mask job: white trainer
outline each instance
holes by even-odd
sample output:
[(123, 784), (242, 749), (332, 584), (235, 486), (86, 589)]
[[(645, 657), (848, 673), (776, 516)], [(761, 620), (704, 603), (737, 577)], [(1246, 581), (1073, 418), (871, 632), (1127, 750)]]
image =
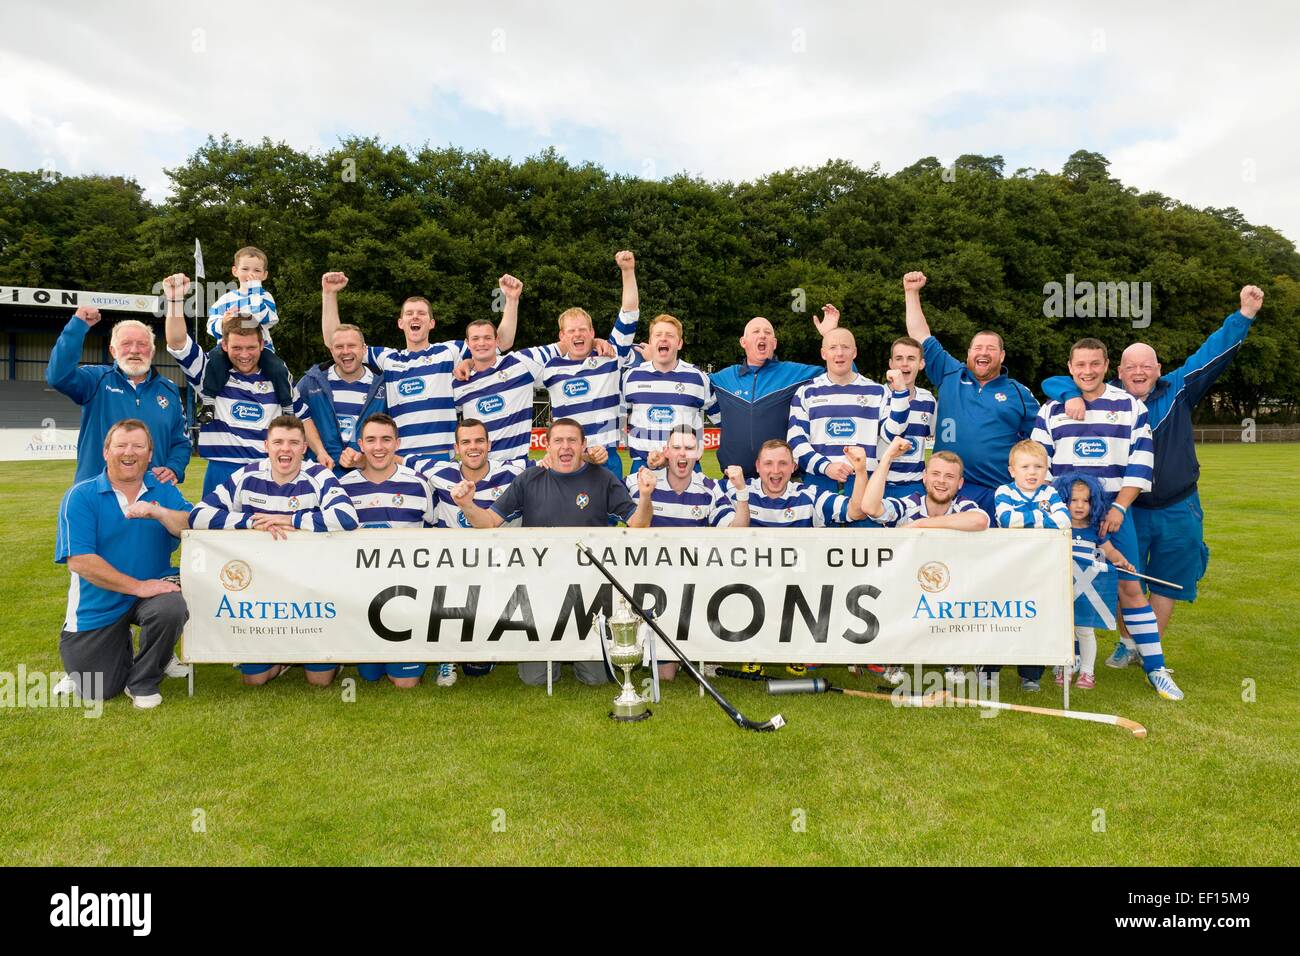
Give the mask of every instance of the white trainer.
[(457, 680), (457, 673), (455, 663), (446, 662), (438, 665), (438, 672), (436, 680), (436, 685), (440, 687), (449, 687), (454, 686)]
[(59, 696), (64, 695), (75, 696), (77, 693), (77, 687), (70, 675), (65, 675), (55, 686), (51, 692), (53, 696)]
[(189, 677), (191, 670), (191, 665), (181, 662), (177, 656), (173, 654), (164, 671), (166, 677), (171, 678), (185, 678)]
[(124, 688), (124, 692), (127, 697), (131, 699), (135, 708), (142, 709), (152, 709), (157, 707), (162, 703), (163, 699), (160, 693), (145, 695), (134, 695), (128, 688)]

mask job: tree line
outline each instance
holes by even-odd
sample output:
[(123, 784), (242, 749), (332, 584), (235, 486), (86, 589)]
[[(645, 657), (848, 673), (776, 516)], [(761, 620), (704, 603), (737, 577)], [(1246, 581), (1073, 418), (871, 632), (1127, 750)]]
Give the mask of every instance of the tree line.
[[(826, 302), (836, 303), (858, 339), (860, 369), (880, 379), (890, 342), (904, 331), (901, 275), (916, 268), (926, 272), (925, 310), (937, 337), (959, 357), (972, 333), (990, 327), (1006, 339), (1008, 371), (1032, 387), (1063, 370), (1069, 343), (1088, 335), (1107, 342), (1114, 363), (1125, 344), (1146, 340), (1172, 369), (1236, 306), (1239, 286), (1251, 282), (1265, 289), (1265, 307), (1241, 354), (1202, 409), (1201, 420), (1295, 420), (1300, 408), (1300, 258), (1293, 243), (1272, 227), (1250, 224), (1236, 209), (1197, 209), (1156, 192), (1141, 192), (1112, 178), (1104, 155), (1078, 150), (1058, 172), (1021, 168), (1008, 175), (1001, 156), (963, 155), (947, 167), (931, 156), (889, 176), (842, 160), (774, 173), (752, 182), (711, 182), (682, 175), (652, 182), (569, 161), (551, 150), (519, 162), (452, 147), (409, 149), (366, 138), (348, 138), (329, 151), (303, 152), (269, 140), (250, 142), (212, 137), (180, 167), (169, 170), (170, 198), (153, 204), (130, 178), (0, 170), (0, 284), (147, 293), (166, 273), (191, 272), (194, 238), (203, 244), (209, 280), (229, 279), (230, 256), (242, 245), (259, 245), (270, 257), (269, 287), (278, 302), (277, 349), (296, 370), (327, 357), (319, 340), (320, 274), (337, 268), (351, 278), (340, 303), (344, 320), (361, 325), (372, 344), (399, 344), (396, 309), (408, 294), (430, 299), (442, 337), (457, 337), (469, 320), (492, 315), (497, 276), (508, 271), (524, 280), (519, 343), (553, 342), (560, 311), (581, 304), (606, 329), (620, 303), (614, 251), (630, 247), (637, 255), (643, 317), (667, 311), (684, 322), (687, 360), (719, 369), (740, 359), (737, 338), (749, 317), (766, 315), (777, 329), (782, 357), (818, 362), (817, 336), (809, 319)], [(1045, 291), (1069, 278), (1075, 283), (1150, 283), (1149, 326), (1095, 314), (1106, 296), (1061, 311)]]

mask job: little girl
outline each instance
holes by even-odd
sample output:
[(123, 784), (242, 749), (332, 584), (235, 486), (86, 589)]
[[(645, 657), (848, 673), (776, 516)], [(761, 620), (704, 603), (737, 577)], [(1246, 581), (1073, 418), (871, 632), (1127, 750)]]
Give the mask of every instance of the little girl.
[[(1117, 578), (1115, 567), (1129, 572), (1134, 569), (1113, 544), (1100, 535), (1100, 526), (1110, 502), (1096, 479), (1090, 474), (1072, 471), (1058, 477), (1053, 484), (1061, 499), (1067, 503), (1071, 520), (1074, 593), (1074, 622), (1076, 658), (1075, 667), (1079, 673), (1076, 688), (1091, 689), (1095, 687), (1096, 629), (1116, 630)], [(1062, 686), (1067, 678), (1064, 667), (1054, 668), (1056, 683)]]

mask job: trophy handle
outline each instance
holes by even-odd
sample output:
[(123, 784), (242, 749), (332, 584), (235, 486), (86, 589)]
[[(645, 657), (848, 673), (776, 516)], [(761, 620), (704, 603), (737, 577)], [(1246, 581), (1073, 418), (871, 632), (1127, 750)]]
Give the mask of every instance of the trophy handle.
[(596, 633), (606, 671), (613, 683), (618, 684), (619, 680), (611, 661), (606, 637), (608, 632), (606, 619), (603, 610), (597, 612), (595, 620)]

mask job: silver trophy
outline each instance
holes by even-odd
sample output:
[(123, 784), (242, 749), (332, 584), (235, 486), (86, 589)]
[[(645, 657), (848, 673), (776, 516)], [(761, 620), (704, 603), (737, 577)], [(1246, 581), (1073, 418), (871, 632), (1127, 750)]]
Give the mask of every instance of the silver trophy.
[(643, 661), (644, 643), (641, 632), (639, 619), (632, 613), (625, 599), (620, 597), (617, 609), (612, 617), (603, 623), (602, 641), (609, 662), (623, 671), (624, 678), (620, 695), (614, 701), (609, 716), (615, 720), (629, 722), (644, 720), (651, 716), (647, 699), (636, 692), (630, 677), (631, 671)]

